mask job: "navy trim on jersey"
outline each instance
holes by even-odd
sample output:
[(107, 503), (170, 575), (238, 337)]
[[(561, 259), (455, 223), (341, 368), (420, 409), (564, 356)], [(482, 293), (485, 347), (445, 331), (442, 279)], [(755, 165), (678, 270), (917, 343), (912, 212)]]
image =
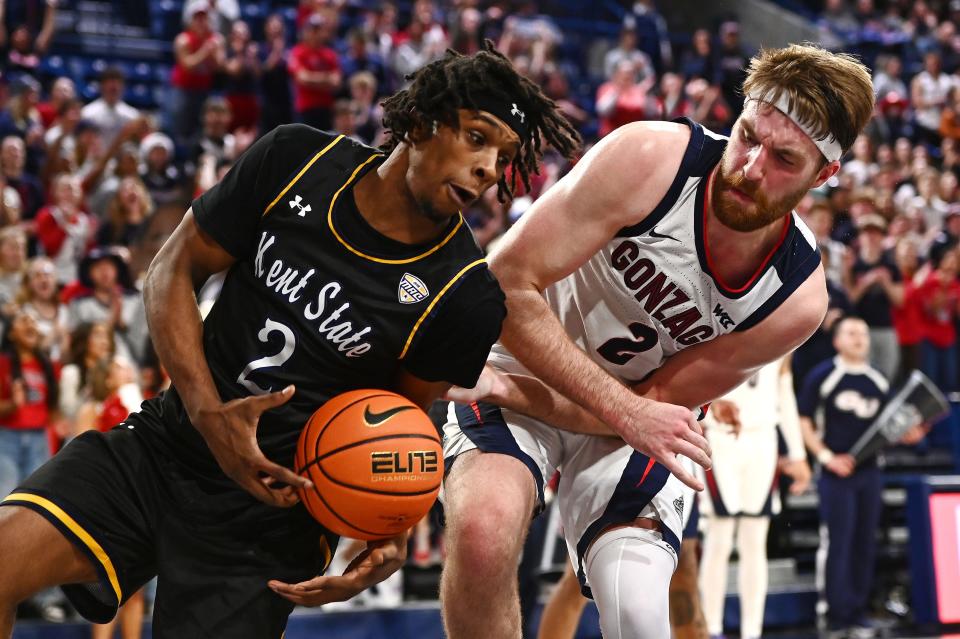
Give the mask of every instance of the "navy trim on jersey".
[[(602, 531), (610, 526), (632, 522), (664, 486), (670, 476), (669, 469), (656, 462), (647, 470), (652, 458), (635, 451), (631, 455), (603, 514), (588, 527), (577, 544), (578, 577), (583, 595), (592, 599), (592, 591), (585, 583), (584, 558), (589, 547)], [(678, 556), (680, 551), (680, 539), (665, 525), (661, 524), (660, 531), (664, 540), (673, 547)]]
[(794, 223), (791, 233), (795, 235), (783, 244), (790, 245), (791, 251), (780, 259), (776, 258), (775, 268), (781, 278), (782, 284), (773, 295), (769, 298), (755, 311), (736, 326), (734, 331), (744, 331), (756, 325), (775, 311), (817, 268), (821, 264), (820, 252), (819, 248), (810, 246)]
[(706, 487), (715, 515), (719, 517), (729, 517), (731, 514), (722, 499), (713, 469), (706, 470)]
[(720, 293), (729, 299), (739, 299), (749, 294), (762, 279), (770, 268), (775, 268), (783, 285), (750, 316), (738, 324), (735, 330), (741, 331), (755, 325), (771, 313), (791, 294), (797, 289), (816, 268), (820, 261), (819, 249), (809, 243), (798, 227), (793, 213), (791, 212), (786, 232), (780, 243), (764, 264), (761, 270), (754, 274), (752, 280), (740, 290), (734, 291), (728, 289), (710, 269), (707, 258), (704, 233), (704, 207), (710, 180), (705, 178), (698, 184), (694, 210), (694, 221), (695, 237), (698, 259), (701, 269), (711, 277)]
[(469, 405), (454, 403), (456, 419), (463, 433), (484, 453), (500, 453), (517, 459), (526, 465), (533, 476), (537, 490), (537, 501), (533, 516), (539, 515), (545, 507), (544, 490), (544, 479), (538, 464), (520, 448), (508, 427), (499, 407), (486, 402), (475, 402)]
[(718, 161), (726, 144), (725, 140), (719, 140), (707, 135), (701, 125), (684, 117), (673, 120), (673, 122), (685, 124), (691, 128), (691, 136), (681, 162), (680, 168), (666, 194), (654, 209), (638, 224), (622, 228), (615, 237), (634, 237), (648, 232), (672, 209), (680, 195), (689, 177), (699, 177), (707, 174)]

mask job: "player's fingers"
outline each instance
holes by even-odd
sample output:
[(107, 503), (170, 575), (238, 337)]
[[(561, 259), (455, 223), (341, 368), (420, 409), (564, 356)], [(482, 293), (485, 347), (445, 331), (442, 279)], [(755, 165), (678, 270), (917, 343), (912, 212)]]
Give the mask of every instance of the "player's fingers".
[(258, 414), (282, 405), (288, 401), (295, 394), (295, 388), (292, 384), (279, 391), (269, 393), (262, 395), (252, 396), (245, 398), (256, 410)]
[(460, 403), (469, 403), (478, 399), (475, 389), (467, 389), (457, 386), (451, 386), (444, 395), (444, 399)]
[(658, 459), (658, 461), (666, 467), (680, 481), (695, 491), (701, 491), (705, 488), (702, 483), (685, 469), (673, 455), (668, 454), (665, 459)]
[(690, 443), (702, 450), (708, 458), (712, 455), (712, 450), (710, 445), (706, 438), (702, 435), (688, 430), (683, 434), (683, 438)]
[(684, 455), (706, 470), (709, 470), (712, 466), (711, 458), (700, 448), (683, 439), (674, 444), (674, 450), (675, 454)]
[(299, 488), (308, 489), (312, 488), (313, 484), (308, 478), (297, 474), (288, 468), (274, 463), (263, 457), (260, 464), (260, 470), (274, 480), (278, 482)]

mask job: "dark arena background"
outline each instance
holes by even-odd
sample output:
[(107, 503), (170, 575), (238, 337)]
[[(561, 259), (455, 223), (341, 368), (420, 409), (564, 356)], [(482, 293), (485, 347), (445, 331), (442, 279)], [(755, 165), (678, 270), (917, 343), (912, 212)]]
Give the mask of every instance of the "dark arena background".
[[(475, 53), (487, 38), (557, 104), (589, 146), (627, 122), (688, 117), (725, 136), (744, 105), (740, 88), (749, 59), (759, 48), (806, 42), (857, 55), (872, 71), (876, 100), (874, 118), (846, 156), (838, 175), (804, 197), (797, 210), (820, 244), (830, 285), (831, 309), (821, 330), (793, 355), (794, 389), (819, 362), (833, 356), (830, 325), (847, 312), (866, 319), (874, 343), (889, 346), (870, 360), (898, 387), (914, 368), (923, 371), (951, 402), (952, 411), (918, 441), (893, 445), (882, 450), (882, 514), (874, 535), (878, 550), (864, 634), (831, 634), (825, 623), (821, 555), (826, 540), (820, 516), (819, 461), (810, 454), (814, 480), (798, 495), (780, 473), (774, 487), (783, 508), (770, 522), (763, 637), (830, 636), (947, 637), (960, 630), (960, 353), (956, 346), (960, 301), (957, 259), (960, 229), (960, 0), (395, 0), (0, 0), (0, 321), (5, 327), (22, 311), (36, 316), (47, 356), (61, 376), (56, 410), (51, 410), (41, 446), (25, 447), (8, 415), (0, 416), (0, 497), (12, 491), (27, 472), (83, 430), (114, 425), (168, 382), (149, 341), (140, 290), (150, 261), (197, 196), (215, 184), (247, 147), (279, 124), (300, 121), (378, 146), (385, 141), (379, 101), (404, 86), (406, 75), (451, 49)], [(285, 639), (419, 639), (443, 636), (437, 589), (445, 553), (443, 512), (439, 503), (412, 533), (407, 564), (396, 576), (347, 602), (293, 611)], [(555, 503), (534, 521), (518, 572), (526, 637), (536, 637), (541, 610), (568, 562)], [(482, 248), (487, 251), (572, 165), (547, 148), (541, 173), (508, 204), (499, 203), (492, 191), (462, 212)], [(19, 606), (16, 639), (79, 639), (97, 635), (56, 590)], [(725, 573), (724, 634), (741, 636), (737, 544)], [(150, 637), (154, 583), (144, 587), (142, 605), (115, 630), (125, 638)], [(901, 292), (894, 297), (869, 292), (863, 276), (884, 268)], [(91, 271), (104, 260), (115, 263), (116, 278), (99, 304)], [(201, 21), (216, 36), (177, 61), (174, 43), (178, 36), (193, 44)], [(596, 608), (587, 604), (576, 638), (600, 638)], [(18, 386), (10, 365), (0, 366), (0, 398), (11, 398)], [(215, 302), (221, 280), (214, 278), (198, 293), (202, 312)], [(330, 570), (342, 571), (350, 558), (337, 555)], [(708, 533), (709, 515), (701, 514), (700, 535)], [(342, 539), (341, 553), (359, 547)]]

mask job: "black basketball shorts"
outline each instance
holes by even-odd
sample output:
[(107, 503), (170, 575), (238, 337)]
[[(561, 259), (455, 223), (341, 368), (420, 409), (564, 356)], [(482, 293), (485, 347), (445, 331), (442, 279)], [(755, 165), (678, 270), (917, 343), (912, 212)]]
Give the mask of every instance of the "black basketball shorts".
[(301, 504), (286, 510), (261, 503), (225, 477), (197, 477), (160, 452), (136, 429), (157, 416), (142, 410), (108, 433), (88, 432), (76, 438), (30, 477), (0, 504), (30, 508), (45, 517), (90, 558), (100, 577), (96, 583), (64, 585), (62, 589), (80, 613), (90, 621), (102, 623), (114, 618), (118, 607), (155, 575), (159, 578), (154, 611), (153, 636), (157, 639), (192, 639), (197, 638), (280, 639), (294, 605), (271, 591), (266, 584), (272, 578), (293, 584), (319, 575), (326, 566), (338, 540), (308, 516)]

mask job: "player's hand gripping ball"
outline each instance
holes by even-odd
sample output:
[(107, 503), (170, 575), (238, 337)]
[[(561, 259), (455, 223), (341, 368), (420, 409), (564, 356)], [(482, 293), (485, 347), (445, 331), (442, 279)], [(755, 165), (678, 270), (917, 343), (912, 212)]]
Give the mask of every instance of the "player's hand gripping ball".
[(299, 490), (300, 499), (312, 516), (331, 532), (364, 541), (393, 537), (411, 528), (429, 511), (437, 497), (444, 473), (442, 446), (436, 429), (426, 413), (407, 399), (389, 391), (365, 389), (347, 392), (330, 399), (311, 416), (299, 438), (295, 459), (295, 471), (313, 481), (313, 488)]

